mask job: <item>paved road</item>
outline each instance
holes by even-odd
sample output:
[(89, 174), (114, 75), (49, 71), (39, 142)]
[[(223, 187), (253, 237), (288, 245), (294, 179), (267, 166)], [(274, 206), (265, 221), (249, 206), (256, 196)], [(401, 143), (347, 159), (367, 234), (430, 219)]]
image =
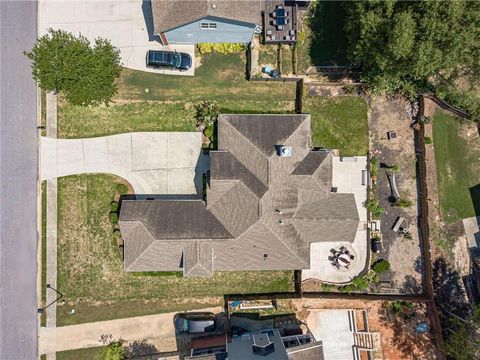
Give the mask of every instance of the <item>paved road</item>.
[(0, 38), (1, 42), (0, 61), (0, 101), (0, 216), (0, 359), (35, 359), (37, 352), (37, 291), (36, 287), (37, 255), (37, 232), (36, 227), (37, 211), (36, 190), (37, 168), (36, 89), (31, 78), (30, 63), (21, 52), (31, 49), (36, 37), (37, 11), (35, 1), (0, 1)]

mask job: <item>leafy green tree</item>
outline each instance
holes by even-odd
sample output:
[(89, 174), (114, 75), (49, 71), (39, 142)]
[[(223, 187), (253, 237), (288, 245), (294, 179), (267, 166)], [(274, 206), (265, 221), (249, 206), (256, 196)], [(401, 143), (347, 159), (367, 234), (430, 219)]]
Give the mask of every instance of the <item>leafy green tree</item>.
[(122, 341), (114, 341), (109, 344), (104, 348), (102, 356), (102, 360), (123, 360), (125, 357), (125, 352)]
[(462, 0), (458, 1), (404, 1), (394, 0), (386, 1), (370, 0), (349, 3), (349, 20), (346, 28), (350, 38), (349, 56), (351, 60), (362, 65), (363, 77), (373, 86), (374, 90), (390, 92), (401, 91), (413, 95), (419, 90), (431, 89), (443, 83), (452, 85), (459, 75), (480, 79), (480, 49), (478, 41), (480, 33), (480, 2)]
[(385, 272), (389, 270), (390, 268), (390, 264), (387, 260), (381, 259), (380, 259), (373, 264), (372, 268), (375, 273), (380, 274)]
[(117, 91), (117, 86), (115, 82), (121, 72), (120, 51), (107, 40), (100, 38), (96, 39), (93, 48), (88, 40), (81, 35), (77, 37), (70, 33), (60, 30), (51, 30), (39, 39), (32, 50), (25, 55), (32, 60), (32, 75), (40, 88), (46, 91), (63, 92), (68, 102), (77, 105), (93, 105), (108, 104)]
[(219, 108), (217, 103), (209, 100), (204, 101), (195, 105), (195, 115), (197, 122), (197, 126), (205, 128), (212, 126), (217, 119), (219, 112)]

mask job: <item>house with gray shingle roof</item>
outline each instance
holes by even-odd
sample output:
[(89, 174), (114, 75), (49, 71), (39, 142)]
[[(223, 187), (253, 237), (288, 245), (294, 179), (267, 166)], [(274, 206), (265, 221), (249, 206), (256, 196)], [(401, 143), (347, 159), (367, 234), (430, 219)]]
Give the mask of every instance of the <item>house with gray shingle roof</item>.
[(250, 43), (257, 27), (262, 24), (262, 16), (265, 0), (181, 0), (177, 1), (167, 0), (151, 0), (154, 27), (154, 31), (160, 38), (163, 45), (171, 43), (245, 43)]
[[(354, 194), (336, 193), (332, 185), (332, 152), (325, 150), (316, 151), (312, 148), (310, 114), (293, 115), (220, 115), (218, 121), (218, 151), (210, 151), (211, 163), (205, 199), (187, 199), (123, 200), (121, 208), (119, 225), (124, 243), (125, 271), (183, 271), (185, 276), (210, 276), (216, 271), (255, 270), (297, 270), (310, 268), (310, 244), (318, 242), (353, 242), (359, 223), (359, 215)], [(281, 151), (287, 147), (287, 156)]]

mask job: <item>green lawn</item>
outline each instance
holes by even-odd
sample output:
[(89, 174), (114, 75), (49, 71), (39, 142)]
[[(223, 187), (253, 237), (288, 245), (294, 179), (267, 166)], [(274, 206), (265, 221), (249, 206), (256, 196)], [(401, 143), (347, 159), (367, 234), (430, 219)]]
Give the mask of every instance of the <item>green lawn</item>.
[(213, 100), (218, 102), (223, 113), (250, 112), (277, 113), (293, 112), (295, 99), (295, 83), (250, 82), (245, 79), (246, 64), (243, 54), (224, 55), (214, 53), (202, 56), (202, 64), (196, 71), (194, 77), (164, 75), (124, 69), (119, 82), (119, 93), (109, 107), (86, 108), (62, 103), (59, 110), (58, 127), (58, 137), (65, 138), (92, 137), (134, 131), (195, 131), (194, 112), (194, 105), (203, 100)]
[(309, 11), (313, 16), (305, 20), (302, 26), (302, 32), (299, 38), (300, 39), (298, 53), (298, 69), (299, 73), (305, 72), (310, 65), (348, 65), (347, 52), (348, 40), (345, 28), (347, 14), (346, 9), (348, 2), (334, 1), (313, 2)]
[[(83, 175), (58, 178), (58, 290), (65, 295), (66, 304), (57, 306), (57, 325), (63, 325), (164, 312), (192, 309), (221, 304), (223, 294), (228, 293), (245, 293), (287, 291), (293, 291), (293, 272), (288, 271), (242, 272), (229, 272), (217, 273), (211, 278), (185, 278), (172, 274), (168, 276), (140, 276), (123, 271), (123, 263), (113, 242), (112, 229), (108, 216), (116, 185), (119, 179), (109, 175)], [(77, 312), (69, 316), (68, 311), (73, 308)]]
[(341, 156), (366, 155), (368, 151), (368, 125), (367, 114), (368, 108), (366, 103), (362, 98), (351, 96), (346, 96), (342, 97), (304, 97), (303, 112), (312, 114), (312, 122), (313, 142), (315, 146), (330, 148), (339, 149)]
[(480, 191), (479, 187), (480, 181), (480, 141), (477, 134), (473, 136), (468, 140), (460, 135), (467, 126), (475, 133), (475, 124), (463, 123), (458, 119), (443, 113), (436, 113), (433, 118), (433, 141), (435, 152), (439, 198), (441, 206), (442, 218), (448, 223), (452, 223), (464, 218), (480, 215)]
[(102, 360), (102, 357), (104, 346), (98, 346), (100, 347), (95, 347), (80, 349), (71, 350), (59, 352), (56, 352), (56, 359), (59, 360)]

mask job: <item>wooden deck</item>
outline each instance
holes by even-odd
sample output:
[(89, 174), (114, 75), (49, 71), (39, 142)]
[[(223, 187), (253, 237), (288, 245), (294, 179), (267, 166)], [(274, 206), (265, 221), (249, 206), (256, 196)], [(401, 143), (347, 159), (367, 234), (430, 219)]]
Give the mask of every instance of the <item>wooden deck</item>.
[[(267, 44), (282, 43), (295, 43), (297, 40), (297, 5), (287, 5), (282, 1), (267, 1), (265, 4), (265, 9), (263, 15), (263, 27), (265, 43)], [(278, 6), (282, 6), (285, 10), (287, 14), (285, 18), (287, 19), (287, 23), (281, 27), (275, 25), (275, 16), (273, 15)]]

